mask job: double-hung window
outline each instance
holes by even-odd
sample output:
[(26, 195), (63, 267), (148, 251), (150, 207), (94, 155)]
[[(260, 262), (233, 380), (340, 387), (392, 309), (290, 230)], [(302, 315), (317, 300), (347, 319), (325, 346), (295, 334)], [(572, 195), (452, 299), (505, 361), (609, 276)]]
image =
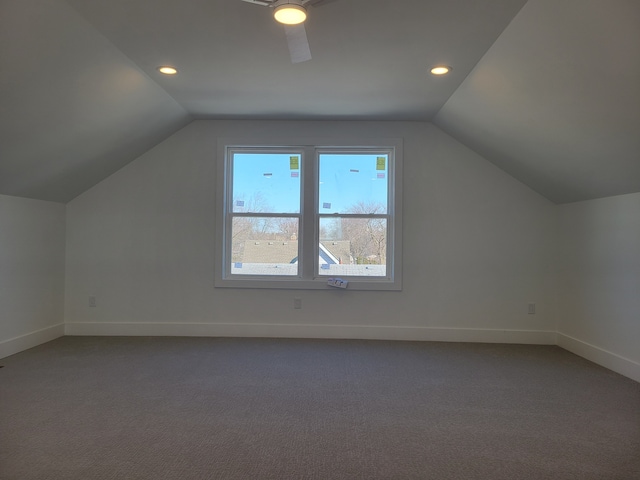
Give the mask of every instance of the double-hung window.
[(347, 280), (349, 289), (368, 290), (401, 290), (401, 142), (397, 139), (380, 142), (277, 142), (221, 141), (219, 154), (216, 287), (327, 289), (330, 277)]

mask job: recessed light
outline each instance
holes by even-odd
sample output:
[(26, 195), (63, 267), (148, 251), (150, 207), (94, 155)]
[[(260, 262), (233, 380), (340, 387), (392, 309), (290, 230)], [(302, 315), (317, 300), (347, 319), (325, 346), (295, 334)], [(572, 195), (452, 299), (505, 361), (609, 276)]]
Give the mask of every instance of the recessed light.
[(176, 68), (169, 66), (161, 66), (157, 68), (159, 72), (164, 74), (167, 75), (174, 75), (178, 72)]
[(448, 73), (453, 69), (451, 67), (442, 65), (438, 65), (431, 68), (430, 72), (434, 75), (439, 75), (437, 76), (449, 74)]

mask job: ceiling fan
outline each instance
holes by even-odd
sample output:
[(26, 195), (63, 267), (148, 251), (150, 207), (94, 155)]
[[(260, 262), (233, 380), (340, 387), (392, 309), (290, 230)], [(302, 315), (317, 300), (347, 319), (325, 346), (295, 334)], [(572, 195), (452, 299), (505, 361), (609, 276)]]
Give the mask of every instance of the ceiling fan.
[(274, 18), (284, 25), (287, 40), (292, 63), (299, 63), (311, 60), (311, 54), (304, 24), (307, 17), (307, 7), (329, 3), (336, 0), (242, 0), (248, 3), (269, 7), (274, 9)]

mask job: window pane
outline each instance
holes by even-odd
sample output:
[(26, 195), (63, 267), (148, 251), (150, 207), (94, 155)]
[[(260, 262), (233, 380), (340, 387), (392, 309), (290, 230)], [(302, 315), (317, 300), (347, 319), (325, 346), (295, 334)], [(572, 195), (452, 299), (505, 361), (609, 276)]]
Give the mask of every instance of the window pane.
[(382, 218), (351, 218), (340, 217), (336, 218), (320, 218), (319, 274), (330, 276), (386, 276), (387, 228), (387, 220)]
[(319, 214), (344, 213), (387, 214), (388, 187), (388, 154), (320, 154), (319, 159)]
[(299, 222), (298, 218), (277, 217), (234, 217), (232, 224), (232, 254), (231, 273), (237, 275), (298, 275), (298, 234)]
[(294, 153), (237, 153), (233, 155), (232, 167), (233, 171), (233, 182), (232, 186), (233, 198), (233, 212), (259, 213), (300, 213), (300, 169), (301, 155)]

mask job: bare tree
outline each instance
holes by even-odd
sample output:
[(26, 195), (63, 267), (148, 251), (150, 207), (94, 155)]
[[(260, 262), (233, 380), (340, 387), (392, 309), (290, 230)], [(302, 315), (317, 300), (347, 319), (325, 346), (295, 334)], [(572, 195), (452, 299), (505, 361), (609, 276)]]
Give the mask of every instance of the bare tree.
[(289, 240), (296, 239), (299, 235), (299, 223), (297, 218), (283, 217), (275, 219), (275, 225), (278, 234), (282, 240)]
[(272, 209), (264, 195), (259, 191), (254, 193), (248, 198), (241, 194), (233, 198), (233, 211), (243, 213), (255, 213), (257, 216), (247, 217), (235, 217), (233, 227), (233, 239), (238, 238), (257, 238), (255, 239), (264, 238), (267, 233), (273, 229), (273, 218), (258, 217), (260, 213), (270, 212)]
[(237, 261), (242, 258), (244, 249), (245, 241), (249, 239), (265, 239), (273, 229), (274, 219), (267, 217), (260, 217), (260, 213), (270, 212), (272, 209), (264, 195), (258, 191), (247, 197), (241, 193), (233, 198), (233, 213), (246, 213), (257, 214), (254, 216), (237, 216), (233, 218), (232, 233), (232, 255), (233, 261)]
[(368, 219), (367, 226), (367, 233), (370, 239), (373, 254), (377, 257), (375, 263), (382, 264), (386, 264), (387, 238), (387, 223), (385, 219), (374, 218)]
[[(385, 219), (381, 218), (363, 218), (343, 217), (341, 223), (342, 233), (342, 237), (349, 240), (351, 244), (351, 251), (357, 263), (369, 263), (382, 264), (386, 263), (387, 233), (387, 223)], [(347, 209), (345, 213), (368, 215), (385, 213), (386, 209), (384, 205), (378, 202), (358, 202)]]
[(320, 228), (319, 235), (320, 240), (338, 240), (342, 239), (341, 223), (339, 218), (324, 218), (320, 221), (319, 230)]

